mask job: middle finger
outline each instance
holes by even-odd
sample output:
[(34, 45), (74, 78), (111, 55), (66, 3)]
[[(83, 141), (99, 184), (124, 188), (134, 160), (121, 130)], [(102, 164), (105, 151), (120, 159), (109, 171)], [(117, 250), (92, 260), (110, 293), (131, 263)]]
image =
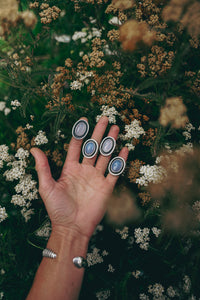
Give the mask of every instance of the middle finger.
[[(97, 141), (98, 145), (99, 145), (103, 137), (108, 124), (108, 118), (106, 116), (102, 116), (104, 117), (101, 117), (94, 129), (91, 139), (93, 139)], [(96, 160), (97, 154), (92, 158), (88, 158), (84, 157), (82, 163), (85, 164), (90, 165), (94, 165), (94, 164)]]

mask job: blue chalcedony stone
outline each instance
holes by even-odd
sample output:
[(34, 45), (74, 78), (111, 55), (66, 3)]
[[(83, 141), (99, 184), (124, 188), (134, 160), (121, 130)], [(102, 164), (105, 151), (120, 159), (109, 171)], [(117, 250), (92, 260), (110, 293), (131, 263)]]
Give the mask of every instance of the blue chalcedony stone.
[(122, 170), (123, 166), (124, 165), (122, 160), (121, 159), (117, 159), (113, 161), (111, 165), (111, 171), (114, 173), (118, 173)]
[(87, 155), (91, 155), (95, 152), (96, 144), (95, 146), (94, 142), (90, 141), (92, 142), (88, 142), (85, 147), (85, 154)]

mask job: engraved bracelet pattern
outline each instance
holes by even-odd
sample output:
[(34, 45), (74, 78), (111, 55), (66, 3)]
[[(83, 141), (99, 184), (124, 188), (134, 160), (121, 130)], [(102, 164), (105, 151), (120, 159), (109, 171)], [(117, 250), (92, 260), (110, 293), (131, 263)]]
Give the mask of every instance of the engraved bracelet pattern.
[(47, 248), (43, 250), (42, 255), (44, 257), (55, 259), (57, 256), (57, 254), (50, 249)]

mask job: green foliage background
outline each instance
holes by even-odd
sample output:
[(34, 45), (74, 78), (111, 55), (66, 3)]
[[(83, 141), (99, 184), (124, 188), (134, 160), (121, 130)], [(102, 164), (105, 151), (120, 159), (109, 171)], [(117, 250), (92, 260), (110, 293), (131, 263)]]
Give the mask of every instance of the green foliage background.
[[(47, 110), (45, 106), (52, 96), (38, 95), (37, 88), (42, 83), (52, 83), (57, 66), (64, 66), (66, 58), (70, 57), (75, 64), (81, 61), (79, 51), (91, 52), (91, 40), (84, 44), (72, 40), (68, 43), (58, 43), (54, 37), (55, 34), (60, 35), (66, 34), (72, 36), (75, 31), (81, 31), (83, 27), (93, 27), (88, 17), (93, 16), (97, 21), (97, 29), (105, 28), (102, 33), (102, 38), (108, 39), (106, 33), (114, 27), (107, 22), (113, 17), (105, 12), (108, 3), (91, 5), (83, 1), (80, 11), (75, 12), (73, 2), (69, 0), (61, 1), (50, 0), (49, 5), (56, 5), (65, 13), (64, 17), (60, 17), (49, 25), (42, 25), (39, 20), (34, 30), (25, 28), (22, 22), (12, 29), (6, 40), (0, 39), (0, 98), (3, 102), (5, 97), (9, 108), (11, 100), (19, 99), (22, 105), (19, 110), (11, 112), (6, 116), (0, 111), (0, 145), (5, 144), (9, 145), (17, 139), (16, 128), (20, 126), (24, 127), (30, 120), (30, 115), (35, 115), (34, 128), (29, 131), (30, 138), (36, 135), (39, 130), (44, 130), (47, 134), (49, 141), (48, 146), (41, 146), (42, 150), (52, 150), (59, 149), (64, 159), (66, 154), (61, 144), (55, 145), (56, 132), (61, 129), (66, 138), (65, 142), (69, 143), (71, 136), (71, 128), (75, 121), (84, 114), (89, 120), (91, 133), (96, 123), (96, 117), (100, 112), (100, 104), (91, 102), (86, 90), (79, 92), (73, 90), (73, 103), (75, 111), (71, 112), (63, 106), (57, 107), (52, 110)], [(136, 243), (130, 245), (130, 239), (122, 240), (113, 227), (102, 220), (104, 229), (92, 237), (89, 252), (95, 247), (99, 249), (106, 249), (110, 254), (104, 258), (104, 263), (95, 265), (86, 270), (80, 299), (96, 299), (95, 293), (100, 290), (112, 290), (111, 299), (139, 299), (138, 294), (146, 292), (149, 285), (158, 282), (166, 287), (180, 283), (185, 273), (190, 276), (192, 283), (192, 294), (200, 297), (199, 276), (200, 259), (199, 242), (199, 237), (193, 238), (191, 247), (186, 251), (190, 238), (175, 232), (171, 233), (165, 232), (157, 238), (151, 236), (151, 245), (148, 251), (141, 250)], [(176, 130), (170, 127), (165, 128), (161, 127), (158, 121), (160, 110), (168, 97), (182, 96), (187, 107), (190, 121), (197, 128), (199, 124), (199, 95), (190, 89), (190, 83), (185, 76), (185, 71), (189, 69), (198, 73), (200, 68), (199, 49), (191, 48), (187, 31), (176, 33), (177, 39), (174, 45), (175, 57), (172, 67), (166, 74), (153, 79), (150, 75), (145, 78), (140, 77), (137, 68), (141, 56), (149, 54), (149, 47), (143, 46), (130, 53), (124, 52), (119, 42), (108, 42), (111, 51), (116, 51), (114, 56), (105, 55), (106, 68), (112, 68), (113, 61), (120, 61), (122, 68), (123, 75), (121, 83), (126, 87), (138, 90), (133, 98), (140, 113), (150, 116), (150, 125), (159, 130), (152, 147), (148, 149), (139, 145), (130, 155), (126, 170), (130, 167), (130, 162), (137, 158), (149, 164), (154, 164), (155, 158), (164, 147), (165, 143), (169, 143), (172, 149), (178, 148), (184, 141), (181, 130)], [(4, 300), (25, 299), (31, 286), (33, 278), (41, 260), (41, 249), (46, 245), (46, 240), (39, 240), (34, 233), (46, 219), (46, 212), (41, 199), (34, 201), (33, 206), (36, 212), (28, 223), (24, 222), (19, 209), (10, 202), (14, 189), (14, 183), (6, 182), (2, 172), (0, 178), (1, 182), (0, 191), (1, 198), (0, 203), (9, 212), (9, 216), (4, 222), (0, 223), (0, 269), (5, 270), (5, 274), (0, 275), (0, 291), (4, 292)], [(138, 198), (137, 200), (143, 216), (129, 227), (129, 237), (134, 236), (134, 228), (139, 227), (161, 227), (161, 210), (150, 203), (146, 207), (142, 207)], [(34, 57), (31, 72), (27, 73), (11, 67), (10, 51), (18, 53), (21, 47), (25, 47), (23, 57)], [(129, 188), (137, 195), (139, 190), (136, 184), (128, 182), (127, 173), (118, 182), (119, 188), (123, 185)], [(58, 179), (61, 169), (51, 161), (51, 167), (54, 177)], [(32, 156), (27, 170), (37, 179)], [(199, 144), (199, 131), (195, 130), (192, 139), (194, 146)], [(29, 1), (21, 0), (18, 7), (22, 11), (28, 8)], [(135, 270), (142, 270), (142, 275), (137, 280), (131, 273)], [(115, 272), (111, 273), (107, 271), (109, 263), (115, 267)], [(168, 30), (176, 30), (174, 23), (169, 23)], [(144, 95), (151, 102), (147, 104), (143, 101)], [(186, 295), (180, 299), (193, 299)], [(103, 67), (98, 73), (105, 72)], [(118, 125), (124, 125), (118, 119)]]

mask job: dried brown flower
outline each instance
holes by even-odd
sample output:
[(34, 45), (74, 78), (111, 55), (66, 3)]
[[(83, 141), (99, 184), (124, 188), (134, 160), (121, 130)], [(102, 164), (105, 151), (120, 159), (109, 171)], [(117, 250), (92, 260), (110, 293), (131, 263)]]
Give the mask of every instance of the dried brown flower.
[(160, 116), (159, 120), (161, 125), (166, 126), (170, 124), (174, 128), (184, 128), (187, 122), (188, 122), (188, 118), (186, 114), (187, 109), (182, 100), (180, 97), (175, 97), (173, 98), (168, 98), (166, 101), (165, 105), (161, 110)]
[(176, 153), (168, 154), (170, 153), (163, 153), (162, 157), (161, 164), (165, 169), (167, 174), (163, 182), (156, 184), (150, 184), (149, 189), (152, 198), (158, 201), (163, 220), (163, 226), (168, 229), (191, 234), (189, 231), (199, 225), (199, 219), (198, 219), (200, 211), (193, 210), (194, 204), (195, 202), (199, 202), (200, 196), (200, 178), (199, 174), (200, 164), (200, 149), (193, 149), (189, 153), (180, 151)]
[(124, 10), (128, 9), (133, 8), (134, 4), (134, 0), (112, 0), (112, 4), (114, 8), (122, 10)]
[(106, 218), (107, 222), (112, 224), (113, 225), (124, 225), (132, 221), (135, 221), (140, 215), (139, 209), (138, 208), (136, 204), (136, 199), (130, 192), (126, 191), (122, 191), (119, 193), (116, 194), (118, 195), (113, 195), (109, 200), (107, 209)]
[(130, 20), (123, 24), (120, 28), (120, 41), (122, 42), (122, 46), (124, 50), (126, 50), (133, 51), (136, 47), (138, 42), (143, 42), (149, 46), (152, 44), (156, 37), (155, 32), (150, 30), (148, 26), (144, 21), (140, 23), (135, 20)]

